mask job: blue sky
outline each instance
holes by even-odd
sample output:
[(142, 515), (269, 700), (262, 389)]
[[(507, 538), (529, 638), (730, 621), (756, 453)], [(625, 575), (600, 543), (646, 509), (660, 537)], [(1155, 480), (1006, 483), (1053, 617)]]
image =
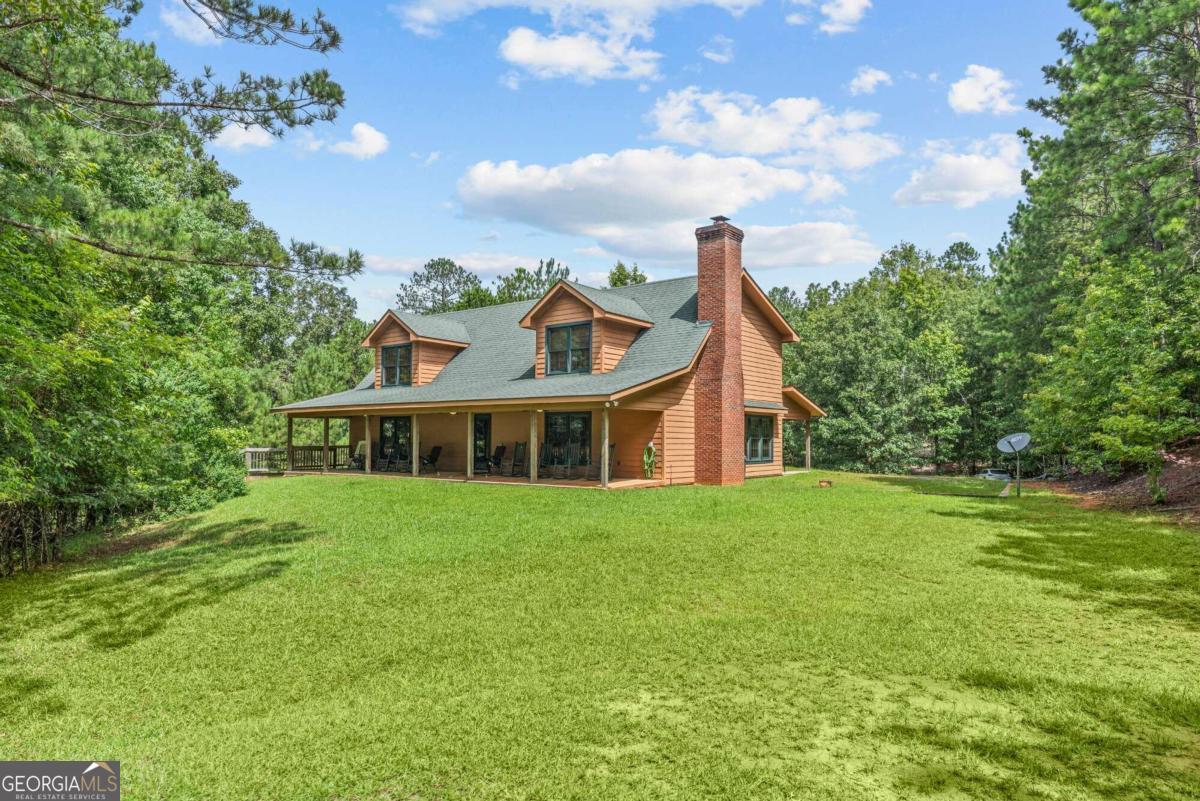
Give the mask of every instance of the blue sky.
[(1058, 58), (1057, 33), (1079, 22), (1063, 1), (789, 0), (784, 2), (657, 0), (360, 0), (322, 5), (344, 36), (343, 50), (326, 56), (216, 42), (178, 0), (149, 0), (132, 34), (156, 40), (162, 56), (186, 74), (210, 65), (222, 76), (244, 69), (285, 75), (325, 65), (346, 90), (347, 103), (337, 121), (274, 140), (259, 131), (226, 130), (210, 147), (215, 157), (243, 181), (237, 195), (282, 236), (363, 251), (369, 269), (349, 284), (364, 319), (374, 319), (386, 308), (399, 282), (430, 257), (451, 256), (486, 278), (552, 256), (569, 264), (581, 281), (599, 283), (616, 258), (639, 263), (654, 279), (694, 273), (694, 226), (723, 213), (746, 230), (745, 263), (763, 285), (795, 287), (864, 275), (882, 249), (904, 239), (935, 251), (962, 237), (983, 251), (996, 243), (1019, 196), (1024, 155), (1012, 134), (1021, 127), (1047, 132), (1049, 124), (1024, 109), (1025, 99), (1045, 93), (1040, 67)]

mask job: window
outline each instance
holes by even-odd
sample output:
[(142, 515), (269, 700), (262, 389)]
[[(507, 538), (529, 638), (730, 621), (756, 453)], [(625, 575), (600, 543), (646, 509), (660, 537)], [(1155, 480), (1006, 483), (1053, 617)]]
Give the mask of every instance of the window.
[(549, 326), (546, 330), (546, 374), (587, 373), (591, 371), (591, 351), (590, 347), (591, 323), (570, 324), (572, 325)]
[(767, 415), (745, 415), (745, 462), (750, 463), (760, 463), (773, 461), (773, 451), (775, 420), (773, 416)]
[(590, 464), (591, 428), (591, 413), (545, 413), (545, 446), (544, 465), (573, 465)]
[(382, 386), (409, 386), (412, 382), (412, 348), (411, 344), (391, 346), (385, 346), (381, 348)]

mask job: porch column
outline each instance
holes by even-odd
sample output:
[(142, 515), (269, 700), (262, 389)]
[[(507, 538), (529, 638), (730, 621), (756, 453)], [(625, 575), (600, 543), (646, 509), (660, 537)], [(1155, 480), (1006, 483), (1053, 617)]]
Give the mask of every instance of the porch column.
[(609, 422), (609, 408), (607, 402), (602, 409), (601, 420), (601, 457), (600, 461), (601, 487), (607, 489), (609, 485), (609, 463), (610, 459), (609, 452), (610, 429)]
[(326, 472), (330, 469), (329, 452), (329, 436), (330, 430), (329, 417), (323, 417), (323, 437), (322, 454), (323, 458), (322, 465), (322, 471)]
[(529, 446), (528, 451), (530, 455), (530, 468), (529, 479), (531, 483), (535, 483), (537, 479), (538, 456), (537, 423), (537, 411), (531, 410), (529, 414)]
[(419, 415), (415, 413), (412, 416), (412, 429), (411, 433), (412, 437), (411, 460), (411, 474), (415, 477), (419, 476), (420, 464), (420, 448)]
[(466, 426), (467, 432), (466, 441), (467, 445), (466, 452), (466, 480), (472, 480), (474, 473), (474, 412), (468, 411), (466, 415)]
[(372, 471), (372, 450), (371, 427), (370, 423), (371, 415), (363, 415), (364, 421), (364, 439), (366, 444), (365, 457), (365, 473), (370, 474)]
[(293, 471), (294, 467), (293, 456), (293, 429), (294, 421), (292, 416), (288, 414), (287, 422), (286, 457), (286, 468), (288, 472)]
[(812, 451), (811, 428), (811, 418), (806, 418), (804, 423), (805, 431), (805, 468), (811, 470), (812, 466), (811, 449)]

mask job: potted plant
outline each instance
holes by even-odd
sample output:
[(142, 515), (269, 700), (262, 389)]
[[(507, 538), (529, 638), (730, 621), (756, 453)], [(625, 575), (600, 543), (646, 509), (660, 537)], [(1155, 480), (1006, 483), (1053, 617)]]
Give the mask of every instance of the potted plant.
[(651, 440), (647, 445), (643, 453), (643, 471), (645, 479), (653, 479), (657, 460), (657, 455), (654, 443)]

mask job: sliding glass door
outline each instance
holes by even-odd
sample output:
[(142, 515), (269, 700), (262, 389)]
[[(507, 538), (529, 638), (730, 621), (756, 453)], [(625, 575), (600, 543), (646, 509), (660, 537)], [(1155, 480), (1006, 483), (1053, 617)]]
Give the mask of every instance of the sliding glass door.
[(380, 449), (382, 457), (396, 453), (400, 461), (409, 461), (411, 452), (411, 416), (401, 416), (399, 417), (382, 417), (380, 421)]
[(545, 413), (545, 446), (547, 450), (544, 463), (548, 465), (573, 465), (590, 464), (591, 432), (591, 413)]

